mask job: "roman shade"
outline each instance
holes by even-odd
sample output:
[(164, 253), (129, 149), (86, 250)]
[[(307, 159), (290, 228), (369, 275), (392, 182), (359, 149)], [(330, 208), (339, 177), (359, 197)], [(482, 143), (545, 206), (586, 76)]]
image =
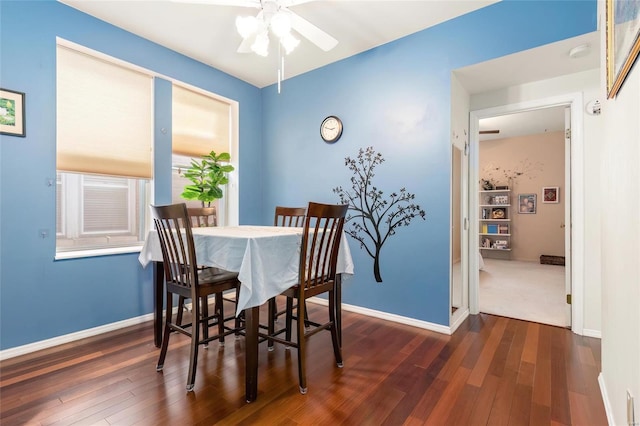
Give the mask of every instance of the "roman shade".
[(144, 178), (152, 178), (153, 109), (152, 105), (153, 79), (150, 75), (58, 44), (57, 51), (57, 167), (58, 171)]
[(222, 101), (179, 85), (174, 84), (172, 94), (173, 99), (172, 104), (172, 153), (192, 157), (200, 157), (214, 151), (218, 154), (229, 151), (229, 140), (231, 124), (230, 105)]

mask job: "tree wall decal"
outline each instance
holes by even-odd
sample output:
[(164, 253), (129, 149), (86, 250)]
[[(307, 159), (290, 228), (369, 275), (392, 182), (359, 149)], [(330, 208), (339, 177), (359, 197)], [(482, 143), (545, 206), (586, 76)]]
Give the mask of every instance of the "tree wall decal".
[(412, 219), (419, 217), (425, 220), (426, 212), (413, 202), (415, 195), (406, 191), (404, 187), (385, 198), (383, 191), (372, 185), (372, 180), (375, 175), (374, 168), (385, 161), (381, 153), (376, 153), (372, 146), (365, 149), (360, 147), (357, 158), (345, 157), (345, 166), (355, 174), (351, 178), (351, 190), (346, 190), (341, 186), (334, 188), (333, 192), (339, 196), (341, 204), (349, 204), (349, 212), (346, 218), (345, 232), (360, 243), (360, 248), (364, 248), (369, 255), (374, 259), (373, 269), (376, 282), (383, 282), (380, 272), (380, 255), (382, 247), (389, 237), (396, 233), (396, 228), (409, 225)]

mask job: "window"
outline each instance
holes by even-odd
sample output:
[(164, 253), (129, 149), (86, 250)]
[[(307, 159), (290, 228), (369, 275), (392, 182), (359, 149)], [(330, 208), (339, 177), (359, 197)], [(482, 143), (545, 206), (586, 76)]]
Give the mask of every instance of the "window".
[[(190, 166), (192, 159), (199, 161), (201, 156), (214, 151), (218, 154), (225, 152), (230, 152), (230, 142), (232, 115), (232, 109), (230, 104), (208, 93), (195, 89), (190, 89), (175, 83), (172, 88), (172, 190), (172, 203), (185, 203), (190, 207), (201, 207), (201, 202), (196, 200), (185, 200), (180, 196), (185, 186), (191, 182), (182, 175), (182, 171)], [(224, 188), (225, 197), (210, 204), (216, 208), (218, 224), (223, 225), (229, 223), (224, 219), (227, 215), (228, 188)]]
[(144, 228), (141, 223), (144, 216), (140, 214), (146, 205), (147, 183), (142, 180), (116, 177), (67, 173), (57, 173), (57, 227), (56, 231), (58, 252), (83, 249), (94, 249), (138, 245), (144, 238)]
[(119, 61), (60, 40), (57, 49), (57, 147), (56, 252), (117, 248), (142, 245), (146, 231), (145, 214), (150, 198), (149, 182), (152, 174), (152, 77)]

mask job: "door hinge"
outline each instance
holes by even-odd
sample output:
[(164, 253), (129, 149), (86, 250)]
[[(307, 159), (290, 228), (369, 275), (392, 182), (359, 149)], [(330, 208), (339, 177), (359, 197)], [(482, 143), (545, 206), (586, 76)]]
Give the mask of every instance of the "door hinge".
[(467, 156), (469, 152), (469, 143), (467, 142), (465, 142), (464, 151), (464, 155)]
[(571, 137), (571, 129), (569, 128), (567, 129), (565, 129), (565, 139), (570, 139)]
[(566, 297), (566, 303), (571, 305), (572, 303), (572, 299), (571, 294), (567, 294)]

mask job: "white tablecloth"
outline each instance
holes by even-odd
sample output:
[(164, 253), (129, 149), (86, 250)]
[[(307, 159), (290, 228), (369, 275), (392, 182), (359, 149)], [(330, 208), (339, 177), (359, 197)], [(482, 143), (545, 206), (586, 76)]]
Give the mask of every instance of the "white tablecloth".
[[(271, 298), (294, 285), (298, 282), (300, 248), (303, 228), (264, 226), (235, 226), (231, 227), (217, 227), (193, 228), (193, 233), (197, 259), (199, 265), (216, 267), (238, 273), (241, 286), (236, 315), (246, 308), (261, 305)], [(152, 261), (163, 261), (159, 240), (155, 231), (150, 231), (139, 256), (140, 263), (145, 267)], [(336, 271), (340, 274), (353, 274), (354, 266), (346, 237), (343, 233), (337, 262)]]

